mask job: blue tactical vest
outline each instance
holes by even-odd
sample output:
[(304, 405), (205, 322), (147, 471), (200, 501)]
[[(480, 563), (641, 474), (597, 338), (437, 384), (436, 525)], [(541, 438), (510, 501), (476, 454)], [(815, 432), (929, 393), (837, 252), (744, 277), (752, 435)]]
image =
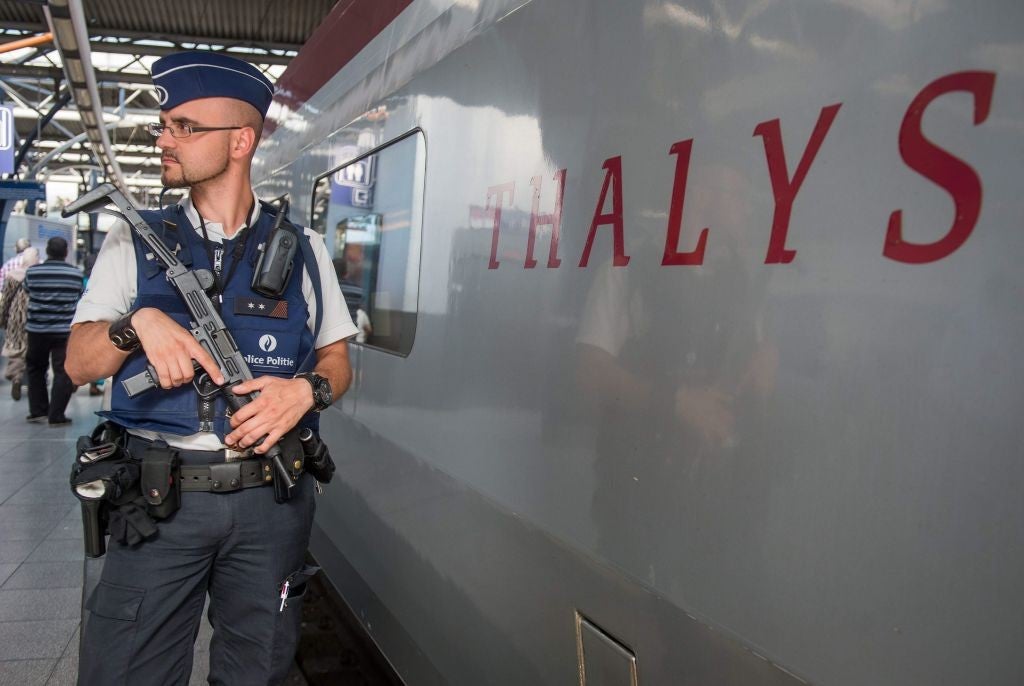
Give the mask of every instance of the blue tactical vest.
[[(242, 233), (249, 233), (240, 262), (232, 274), (235, 249), (242, 237), (241, 233), (223, 243), (222, 279), (231, 273), (230, 282), (224, 285), (221, 316), (245, 358), (254, 377), (269, 375), (290, 378), (300, 371), (309, 371), (315, 366), (314, 337), (307, 325), (308, 309), (302, 290), (302, 275), (306, 261), (314, 260), (307, 236), (301, 238), (302, 250), (296, 252), (293, 270), (284, 294), (278, 299), (269, 299), (253, 291), (250, 287), (258, 255), (258, 246), (268, 240), (274, 221), (273, 210), (263, 204), (257, 223)], [(98, 413), (122, 426), (183, 436), (211, 430), (222, 440), (230, 430), (226, 415), (226, 402), (218, 395), (211, 401), (202, 400), (192, 383), (170, 390), (154, 388), (132, 399), (127, 396), (121, 382), (145, 370), (148, 360), (140, 349), (129, 357), (113, 378), (111, 410)], [(165, 276), (165, 272), (136, 234), (132, 232), (136, 256), (138, 290), (134, 308), (153, 307), (160, 309), (185, 328), (189, 328), (189, 315), (184, 302)], [(203, 242), (186, 217), (182, 207), (166, 211), (178, 228), (163, 223), (160, 211), (144, 211), (140, 214), (183, 263), (194, 269), (212, 269)], [(310, 411), (300, 422), (300, 426), (318, 429), (318, 415)], [(319, 274), (314, 265), (309, 273), (320, 303)]]

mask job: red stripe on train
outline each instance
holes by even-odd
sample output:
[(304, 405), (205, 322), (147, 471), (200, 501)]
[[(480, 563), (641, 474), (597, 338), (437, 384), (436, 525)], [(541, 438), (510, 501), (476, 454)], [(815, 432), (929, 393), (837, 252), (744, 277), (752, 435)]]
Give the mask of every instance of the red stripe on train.
[[(292, 111), (301, 106), (381, 32), (410, 4), (413, 0), (339, 0), (277, 82), (274, 100)], [(277, 122), (272, 120), (267, 122), (268, 133), (274, 129)]]

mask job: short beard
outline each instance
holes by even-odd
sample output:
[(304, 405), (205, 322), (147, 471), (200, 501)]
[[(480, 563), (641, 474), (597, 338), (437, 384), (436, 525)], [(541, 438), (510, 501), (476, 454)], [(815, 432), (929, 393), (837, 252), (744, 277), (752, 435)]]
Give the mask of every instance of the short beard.
[(165, 188), (180, 188), (193, 187), (199, 184), (213, 180), (223, 175), (227, 171), (230, 160), (226, 154), (220, 169), (214, 172), (205, 175), (191, 176), (179, 162), (179, 167), (182, 174), (178, 177), (174, 178), (170, 177), (166, 171), (162, 172), (161, 177), (161, 182)]
[(183, 188), (188, 186), (188, 183), (182, 177), (174, 178), (169, 177), (167, 172), (162, 172), (161, 177), (161, 183), (166, 188)]

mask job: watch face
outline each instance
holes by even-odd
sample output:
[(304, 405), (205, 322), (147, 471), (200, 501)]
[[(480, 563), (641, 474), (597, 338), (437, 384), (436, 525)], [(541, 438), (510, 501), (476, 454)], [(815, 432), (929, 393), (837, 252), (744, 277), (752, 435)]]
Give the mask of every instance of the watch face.
[(310, 382), (312, 388), (314, 405), (313, 411), (319, 412), (328, 407), (333, 403), (333, 395), (330, 383), (328, 379), (313, 372), (310, 372), (297, 375), (297, 377), (301, 377)]
[(315, 386), (315, 402), (320, 407), (325, 408), (331, 404), (333, 399), (329, 380), (322, 378), (317, 378), (317, 382)]

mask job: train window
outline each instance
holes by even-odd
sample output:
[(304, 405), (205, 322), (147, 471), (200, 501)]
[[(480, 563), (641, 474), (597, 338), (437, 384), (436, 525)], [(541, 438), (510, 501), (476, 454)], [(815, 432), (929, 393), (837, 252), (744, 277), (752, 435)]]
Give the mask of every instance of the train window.
[(319, 178), (315, 186), (311, 226), (323, 235), (334, 262), (337, 277), (353, 320), (359, 329), (355, 342), (404, 356), (409, 354), (415, 335), (418, 304), (422, 197), (425, 169), (425, 146), (423, 134), (417, 130), (357, 158)]

